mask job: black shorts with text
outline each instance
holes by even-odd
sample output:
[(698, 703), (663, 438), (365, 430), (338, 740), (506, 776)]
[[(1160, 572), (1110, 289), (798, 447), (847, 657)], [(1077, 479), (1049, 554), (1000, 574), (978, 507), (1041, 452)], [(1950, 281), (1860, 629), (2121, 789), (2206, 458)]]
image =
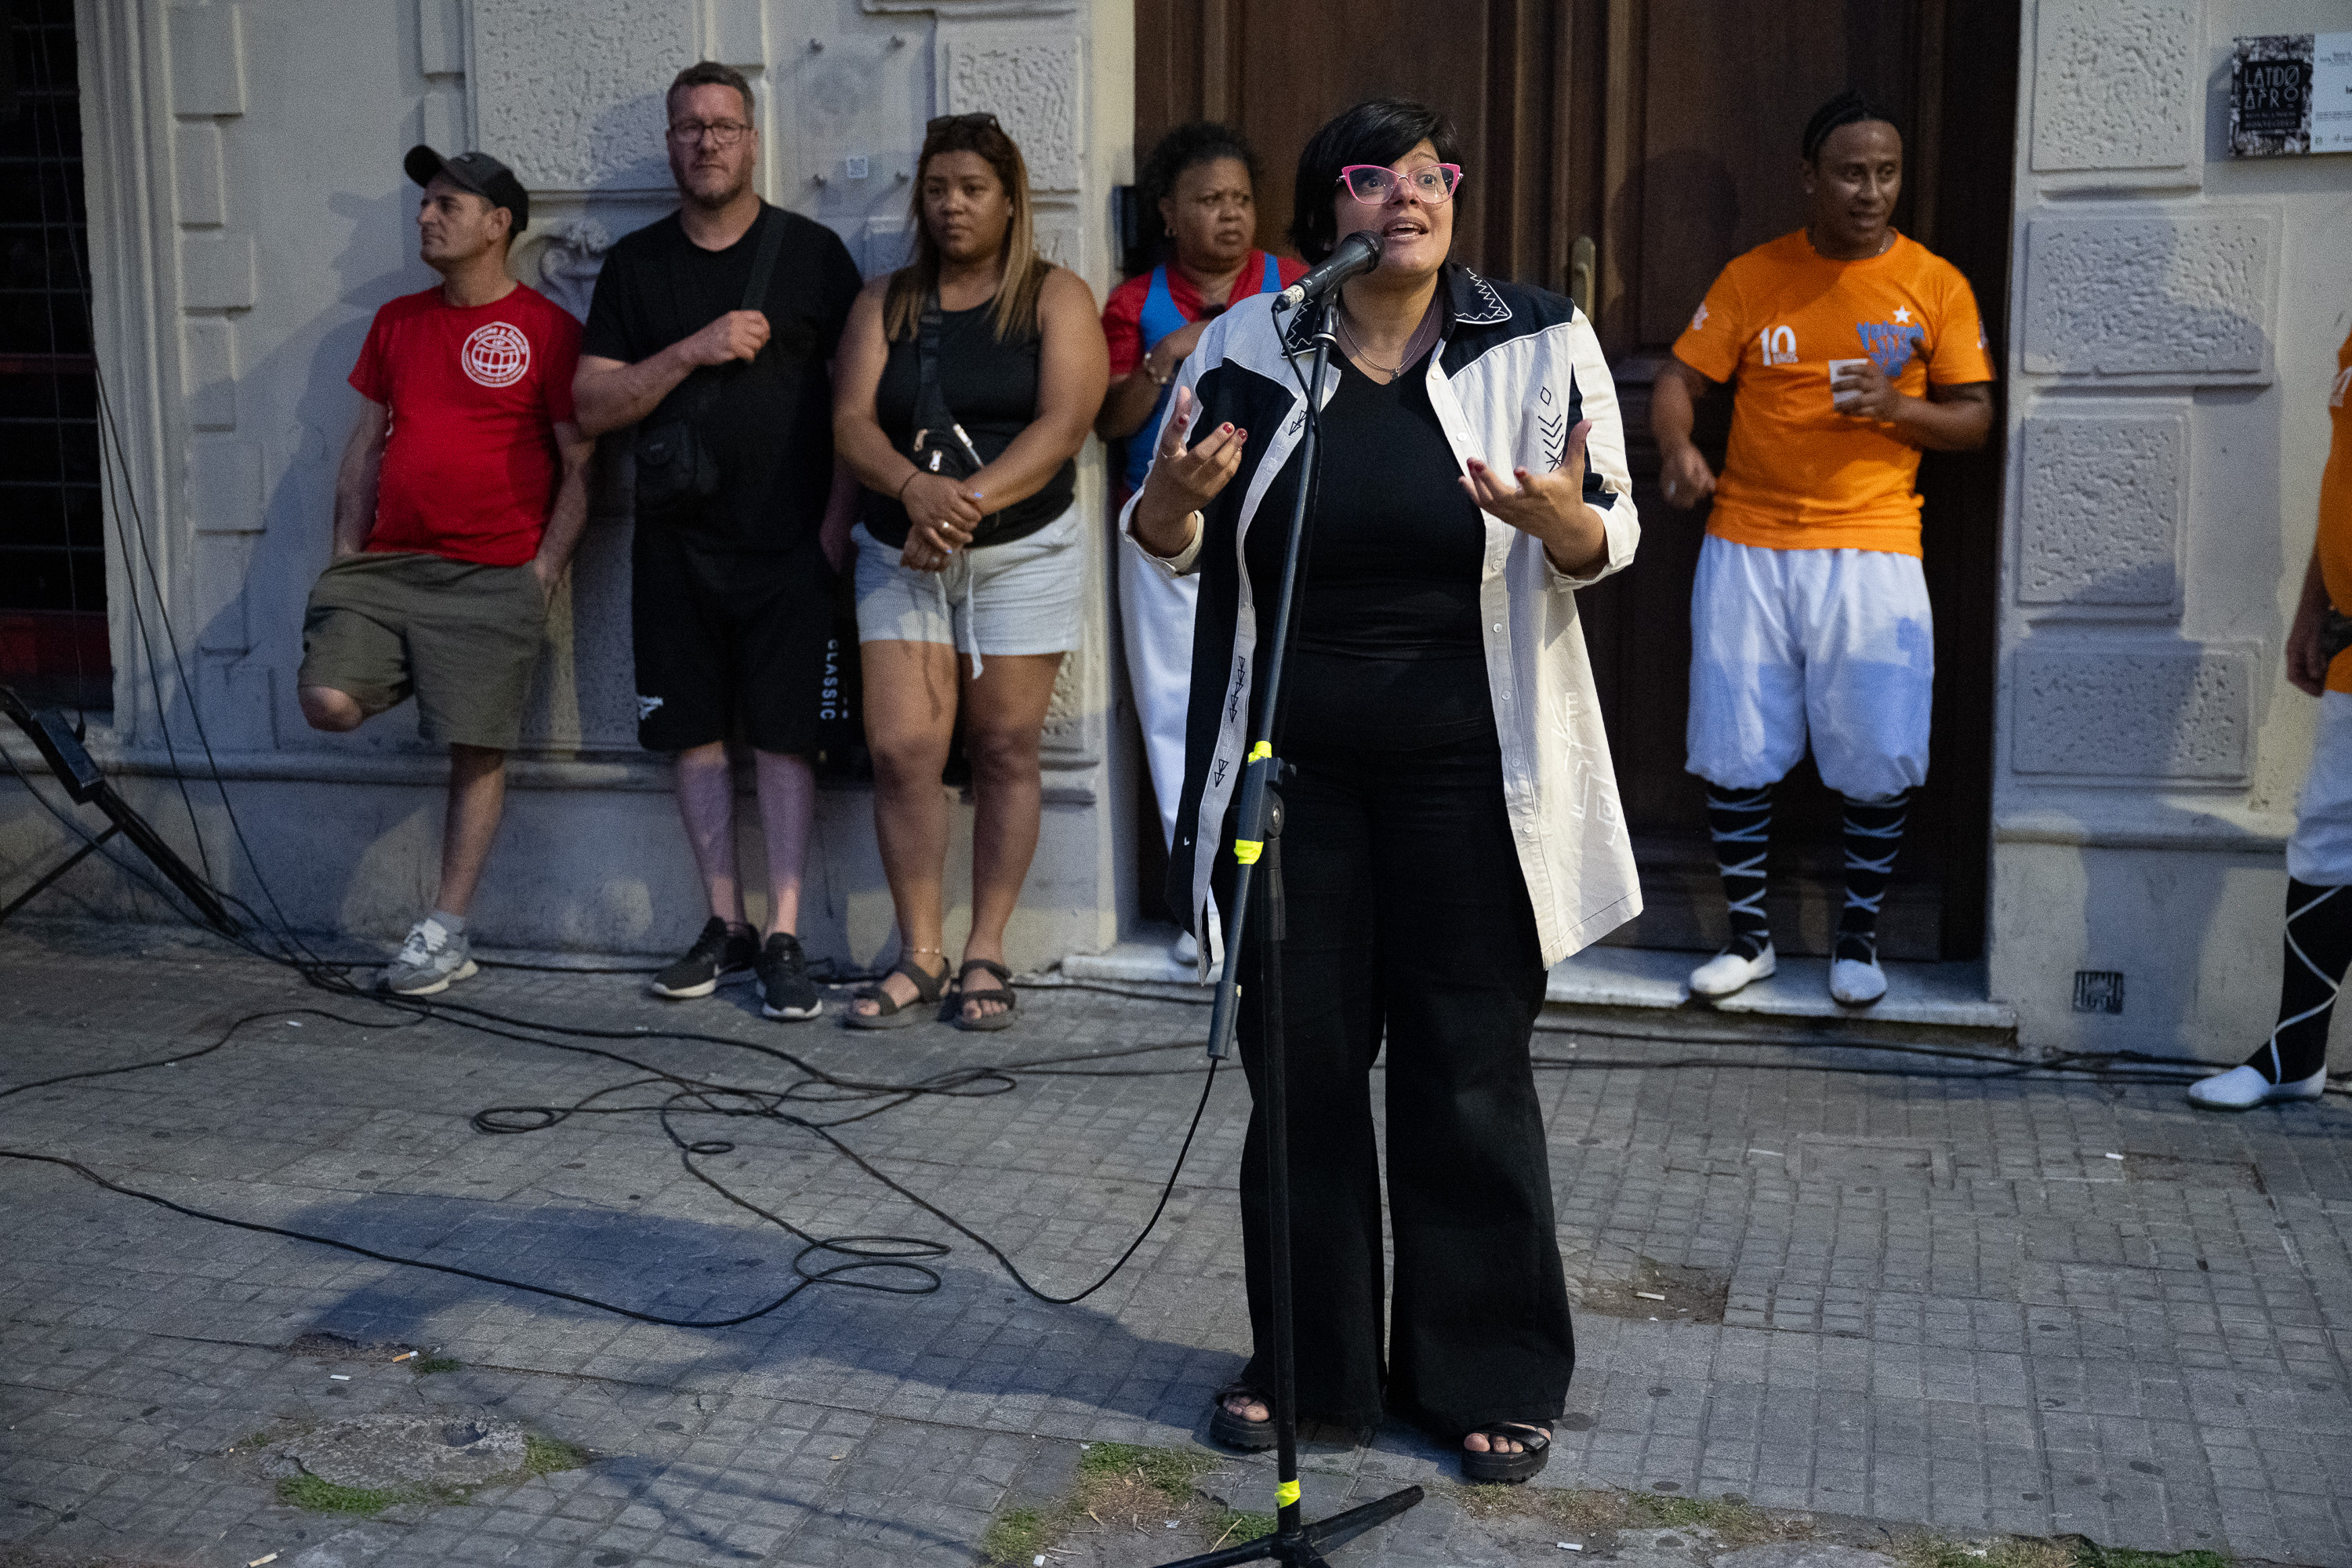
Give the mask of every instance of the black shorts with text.
[(838, 672), (827, 668), (827, 644), (834, 632), (834, 574), (812, 531), (800, 547), (783, 554), (764, 554), (709, 550), (673, 528), (640, 522), (633, 547), (633, 622), (639, 744), (648, 750), (673, 752), (739, 737), (761, 752), (808, 755), (818, 750), (839, 697)]

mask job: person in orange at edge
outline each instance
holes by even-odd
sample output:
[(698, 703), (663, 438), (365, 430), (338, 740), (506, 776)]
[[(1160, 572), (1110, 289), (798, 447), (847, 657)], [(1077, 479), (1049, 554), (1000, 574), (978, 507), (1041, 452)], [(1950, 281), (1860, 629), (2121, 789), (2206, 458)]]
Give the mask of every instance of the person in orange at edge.
[(2327, 1035), (2337, 992), (2352, 956), (2352, 899), (2338, 899), (2352, 883), (2352, 626), (2337, 607), (2352, 603), (2352, 335), (2341, 346), (2328, 402), (2333, 437), (2320, 488), (2317, 534), (2285, 647), (2289, 682), (2322, 701), (2314, 753), (2285, 858), (2289, 879), (2284, 935), (2284, 964), (2278, 1019), (2268, 1038), (2243, 1064), (2191, 1085), (2187, 1098), (2200, 1108), (2240, 1110), (2275, 1101), (2318, 1100), (2326, 1090)]
[[(1719, 998), (1774, 972), (1775, 956), (1763, 898), (1772, 789), (1811, 745), (1822, 780), (1843, 795), (1846, 890), (1831, 970), (1831, 994), (1843, 1005), (1869, 1005), (1886, 989), (1876, 957), (1876, 923), (1914, 790), (1927, 776), (1933, 671), (1932, 618), (1922, 567), (1916, 472), (1922, 449), (1960, 451), (1980, 447), (1992, 426), (1991, 363), (1973, 293), (1957, 268), (1890, 227), (1901, 184), (1902, 137), (1888, 117), (1852, 89), (1823, 104), (1804, 129), (1800, 175), (1811, 208), (1806, 226), (1734, 258), (1717, 279), (1656, 380), (1652, 412), (1666, 502), (1688, 510), (1715, 496), (1694, 587), (1687, 770), (1707, 780), (1708, 817), (1730, 913), (1730, 943), (1690, 976), (1693, 994)], [(1719, 480), (1691, 441), (1695, 401), (1724, 381), (1737, 381), (1728, 455)]]

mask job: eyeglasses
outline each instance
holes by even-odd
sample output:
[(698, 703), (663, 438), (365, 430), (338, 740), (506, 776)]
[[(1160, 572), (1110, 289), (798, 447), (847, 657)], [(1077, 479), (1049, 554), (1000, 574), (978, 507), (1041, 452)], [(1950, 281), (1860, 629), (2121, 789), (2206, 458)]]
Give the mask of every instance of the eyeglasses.
[(733, 121), (674, 121), (668, 128), (669, 138), (684, 145), (698, 145), (707, 133), (719, 148), (730, 148), (740, 143), (752, 127), (743, 122)]
[(1380, 165), (1347, 165), (1340, 171), (1338, 183), (1345, 184), (1355, 200), (1370, 205), (1386, 204), (1402, 180), (1425, 204), (1439, 205), (1450, 201), (1464, 174), (1460, 166), (1451, 163), (1423, 164), (1400, 176), (1393, 169)]
[(992, 113), (985, 111), (971, 112), (936, 117), (927, 121), (925, 129), (927, 134), (950, 127), (964, 127), (999, 129), (999, 122)]

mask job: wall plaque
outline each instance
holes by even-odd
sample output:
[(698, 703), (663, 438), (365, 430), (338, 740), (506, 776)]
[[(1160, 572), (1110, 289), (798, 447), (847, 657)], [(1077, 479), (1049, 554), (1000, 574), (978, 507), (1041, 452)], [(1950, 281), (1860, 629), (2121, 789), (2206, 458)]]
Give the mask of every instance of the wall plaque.
[(2233, 157), (2259, 157), (2352, 151), (2352, 32), (2312, 35), (2273, 35), (2234, 39), (2230, 113), (2230, 145)]

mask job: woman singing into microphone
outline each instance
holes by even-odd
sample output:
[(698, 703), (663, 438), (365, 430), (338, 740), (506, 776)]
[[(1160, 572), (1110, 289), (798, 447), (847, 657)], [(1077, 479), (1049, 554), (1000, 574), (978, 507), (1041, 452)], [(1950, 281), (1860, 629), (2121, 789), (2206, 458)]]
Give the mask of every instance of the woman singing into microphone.
[[(1211, 897), (1231, 888), (1232, 808), (1254, 714), (1253, 681), (1270, 647), (1314, 332), (1327, 318), (1339, 349), (1319, 389), (1322, 454), (1276, 748), (1296, 771), (1284, 784), (1287, 935), (1283, 953), (1300, 1414), (1360, 1428), (1391, 1412), (1460, 1443), (1465, 1479), (1520, 1482), (1541, 1470), (1572, 1372), (1573, 1350), (1529, 1041), (1549, 966), (1640, 912), (1639, 893), (1576, 609), (1575, 591), (1630, 563), (1638, 538), (1614, 388), (1590, 324), (1564, 298), (1483, 278), (1448, 260), (1460, 164), (1454, 127), (1423, 105), (1386, 99), (1359, 105), (1319, 130), (1300, 156), (1291, 238), (1311, 263), (1360, 229), (1381, 237), (1380, 264), (1294, 316), (1276, 316), (1265, 297), (1240, 301), (1209, 326), (1185, 366), (1147, 479), (1125, 514), (1130, 544), (1169, 572), (1201, 574), (1186, 770), (1171, 870), (1171, 900), (1197, 931)], [(1263, 1112), (1250, 1124), (1241, 1183), (1249, 1302), (1256, 1344), (1272, 1342)], [(1237, 1447), (1270, 1447), (1272, 1366), (1256, 1358), (1217, 1397), (1211, 1434)], [(1393, 1292), (1384, 1291), (1379, 1163), (1369, 1075), (1383, 1044)], [(1244, 1005), (1239, 1029), (1245, 1071), (1259, 1089), (1258, 1017)], [(1245, 994), (1260, 959), (1238, 954)]]

